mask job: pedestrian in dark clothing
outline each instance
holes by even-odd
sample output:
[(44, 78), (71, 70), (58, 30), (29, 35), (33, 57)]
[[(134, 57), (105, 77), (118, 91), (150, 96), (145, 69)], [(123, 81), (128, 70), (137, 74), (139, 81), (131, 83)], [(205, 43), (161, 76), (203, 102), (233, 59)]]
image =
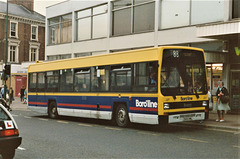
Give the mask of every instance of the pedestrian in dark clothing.
[(23, 100), (24, 94), (25, 88), (26, 87), (22, 86), (20, 92), (21, 103)]
[(10, 95), (10, 105), (14, 99), (14, 92), (11, 86), (9, 93)]

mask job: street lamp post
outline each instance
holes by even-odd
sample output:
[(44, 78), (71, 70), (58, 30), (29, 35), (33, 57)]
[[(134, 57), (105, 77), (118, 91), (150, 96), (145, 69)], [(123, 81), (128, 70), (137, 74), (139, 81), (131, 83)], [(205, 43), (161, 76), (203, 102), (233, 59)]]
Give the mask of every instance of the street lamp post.
[[(6, 67), (7, 64), (7, 59), (8, 45), (8, 0), (7, 1), (6, 16), (6, 34), (5, 49), (5, 56), (4, 61)], [(6, 81), (7, 80), (6, 76), (7, 76), (5, 72), (4, 73), (4, 99), (6, 99), (6, 94), (7, 90), (6, 92), (7, 88)]]

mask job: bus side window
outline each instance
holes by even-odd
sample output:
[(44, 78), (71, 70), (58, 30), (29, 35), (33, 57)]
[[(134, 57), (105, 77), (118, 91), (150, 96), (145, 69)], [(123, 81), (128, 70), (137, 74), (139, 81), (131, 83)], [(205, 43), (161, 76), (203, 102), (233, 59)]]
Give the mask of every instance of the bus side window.
[(90, 68), (83, 68), (79, 69), (75, 69), (74, 72), (74, 91), (77, 92), (89, 92), (90, 90)]
[(131, 90), (131, 84), (132, 72), (131, 65), (118, 65), (116, 66), (112, 66), (111, 71), (111, 91), (120, 91), (127, 92)]
[(99, 67), (92, 67), (91, 70), (91, 91), (108, 91), (109, 89), (109, 71), (108, 66), (103, 66)]
[(29, 73), (29, 85), (28, 89), (30, 89), (27, 91), (32, 92), (36, 92), (37, 80), (37, 73)]
[(45, 92), (45, 73), (38, 73), (37, 89), (38, 92)]
[(65, 70), (60, 70), (60, 76), (61, 74), (60, 79), (60, 91), (63, 92), (72, 92), (73, 90), (73, 69), (69, 69)]
[(145, 63), (140, 63), (134, 64), (134, 80), (133, 91), (136, 92), (157, 92), (158, 78), (158, 63), (156, 62), (143, 62)]
[(58, 92), (59, 82), (59, 71), (50, 71), (46, 73), (47, 90), (47, 92)]

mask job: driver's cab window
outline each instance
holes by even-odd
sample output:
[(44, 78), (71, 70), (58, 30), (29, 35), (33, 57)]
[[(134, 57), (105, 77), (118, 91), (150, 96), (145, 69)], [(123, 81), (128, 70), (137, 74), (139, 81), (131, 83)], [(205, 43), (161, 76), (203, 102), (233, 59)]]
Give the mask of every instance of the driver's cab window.
[(161, 85), (162, 87), (173, 88), (180, 87), (184, 87), (184, 84), (180, 75), (179, 74), (178, 70), (174, 67), (172, 67), (168, 68), (168, 70), (164, 67), (162, 67), (161, 74)]

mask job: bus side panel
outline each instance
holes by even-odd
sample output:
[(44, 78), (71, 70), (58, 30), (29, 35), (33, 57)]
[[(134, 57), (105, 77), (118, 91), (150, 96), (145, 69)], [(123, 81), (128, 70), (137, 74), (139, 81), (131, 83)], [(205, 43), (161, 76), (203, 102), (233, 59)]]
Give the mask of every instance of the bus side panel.
[(43, 95), (43, 97), (35, 95), (28, 95), (28, 108), (31, 110), (42, 113), (46, 114), (48, 110), (48, 104), (46, 100), (43, 99), (45, 99)]
[(136, 97), (132, 98), (132, 102), (133, 101), (129, 108), (129, 113), (130, 121), (136, 123), (153, 124), (158, 124), (158, 98), (156, 97)]
[[(92, 118), (112, 120), (113, 107), (114, 103), (123, 103), (127, 106), (129, 114), (129, 118), (131, 122), (139, 123), (154, 124), (158, 124), (158, 102), (157, 97), (132, 97), (130, 100), (129, 97), (124, 97), (102, 96), (54, 96), (46, 96), (45, 102), (34, 102), (34, 96), (29, 96), (29, 105), (30, 109), (43, 113), (47, 113), (49, 101), (56, 101), (58, 113), (59, 115), (63, 115), (81, 117)], [(37, 96), (42, 101), (44, 100), (45, 96)]]

